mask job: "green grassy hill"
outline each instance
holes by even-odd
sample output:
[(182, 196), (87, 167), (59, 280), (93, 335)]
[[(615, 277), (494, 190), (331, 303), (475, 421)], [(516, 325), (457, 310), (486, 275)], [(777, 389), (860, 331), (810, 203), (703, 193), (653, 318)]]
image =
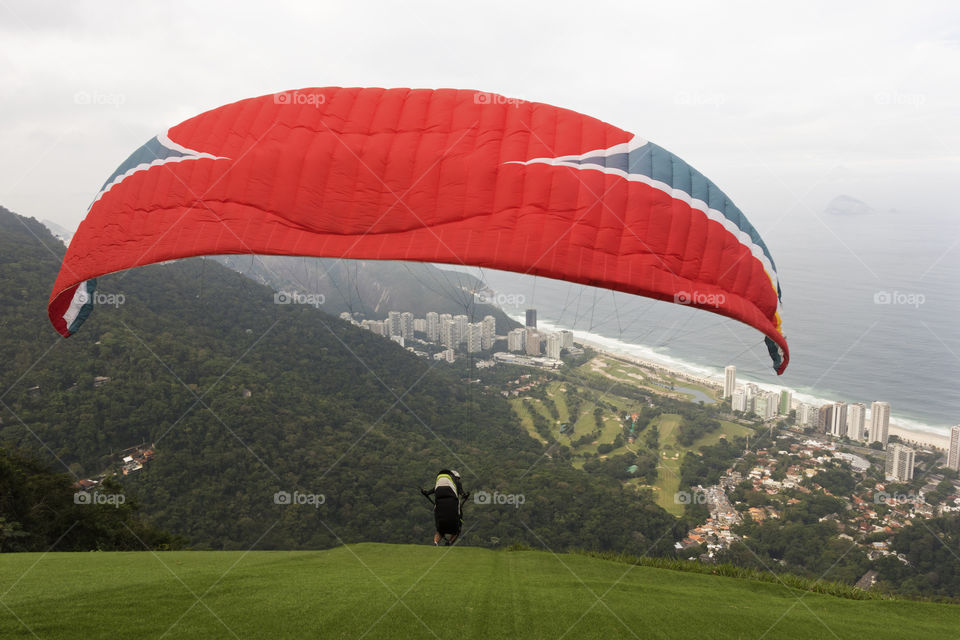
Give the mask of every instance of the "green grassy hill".
[(82, 638), (153, 637), (178, 638), (644, 638), (850, 638), (955, 637), (960, 624), (959, 606), (903, 601), (859, 601), (791, 590), (784, 585), (630, 565), (578, 555), (557, 555), (539, 551), (505, 552), (473, 548), (361, 544), (315, 552), (207, 552), (12, 554), (0, 556), (0, 638)]

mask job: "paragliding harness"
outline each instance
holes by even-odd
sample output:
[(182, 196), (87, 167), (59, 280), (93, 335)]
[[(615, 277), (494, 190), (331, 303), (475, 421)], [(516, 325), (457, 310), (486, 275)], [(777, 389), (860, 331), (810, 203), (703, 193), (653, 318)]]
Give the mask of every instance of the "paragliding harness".
[[(436, 529), (441, 536), (452, 535), (459, 536), (462, 526), (462, 506), (470, 496), (470, 492), (464, 492), (459, 474), (454, 471), (444, 469), (438, 472), (434, 488), (428, 491), (420, 488), (421, 494), (434, 505), (434, 510)], [(431, 495), (435, 496), (432, 500)]]

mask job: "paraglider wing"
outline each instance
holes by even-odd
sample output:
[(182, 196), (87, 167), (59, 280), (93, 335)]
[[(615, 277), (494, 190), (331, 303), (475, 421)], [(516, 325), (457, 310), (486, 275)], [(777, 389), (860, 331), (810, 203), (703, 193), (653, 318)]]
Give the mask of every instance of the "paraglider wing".
[(778, 374), (788, 365), (788, 348), (781, 329), (779, 284), (774, 262), (761, 237), (738, 208), (707, 178), (665, 149), (599, 120), (565, 109), (473, 91), (317, 87), (247, 99), (200, 114), (147, 141), (106, 180), (72, 240), (50, 298), (48, 312), (53, 325), (64, 337), (74, 333), (92, 308), (95, 280), (99, 275), (172, 259), (212, 254), (262, 254), (421, 261), (482, 266), (576, 282), (693, 306), (737, 319), (764, 332)]

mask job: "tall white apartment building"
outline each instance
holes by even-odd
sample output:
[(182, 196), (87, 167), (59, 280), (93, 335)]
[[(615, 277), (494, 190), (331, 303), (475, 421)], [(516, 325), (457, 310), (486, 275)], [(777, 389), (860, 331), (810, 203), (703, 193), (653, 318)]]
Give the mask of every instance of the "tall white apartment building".
[(871, 415), (870, 442), (881, 442), (886, 447), (888, 441), (889, 435), (890, 404), (886, 402), (874, 401), (871, 406)]
[(960, 471), (960, 425), (957, 425), (951, 428), (950, 442), (949, 443), (947, 461), (947, 466), (952, 469)]
[(908, 447), (895, 443), (888, 448), (887, 453), (885, 474), (887, 478), (903, 482), (913, 480), (914, 470), (915, 454), (914, 450)]
[(460, 335), (458, 329), (458, 323), (452, 319), (442, 320), (440, 326), (440, 344), (450, 349), (454, 349), (460, 344)]
[(406, 340), (412, 339), (414, 335), (414, 314), (411, 312), (404, 312), (400, 314), (400, 327), (401, 331), (400, 335)]
[(735, 390), (732, 395), (731, 407), (733, 411), (739, 411), (746, 412), (748, 411), (747, 398), (747, 394), (745, 390)]
[(431, 311), (426, 314), (426, 332), (428, 340), (435, 343), (439, 340), (439, 332), (440, 322), (438, 313)]
[(757, 394), (754, 401), (754, 413), (758, 416), (765, 420), (769, 420), (776, 416), (776, 412), (778, 404), (779, 397), (777, 393), (764, 391)]
[(510, 331), (507, 336), (508, 346), (508, 351), (515, 352), (523, 352), (525, 349), (525, 330), (522, 328), (517, 328)]
[(465, 341), (467, 337), (467, 326), (469, 323), (469, 318), (465, 315), (460, 314), (453, 317), (453, 319), (457, 325), (458, 344)]
[(467, 327), (466, 344), (466, 349), (468, 353), (476, 353), (480, 351), (482, 347), (484, 326), (482, 322), (476, 323), (468, 323)]
[(561, 345), (561, 337), (555, 334), (549, 334), (546, 339), (546, 357), (554, 359), (560, 359)]
[(525, 350), (528, 355), (537, 356), (541, 355), (540, 345), (541, 337), (537, 329), (529, 326), (525, 328)]
[(496, 318), (490, 315), (488, 315), (483, 318), (482, 349), (487, 350), (492, 349), (496, 338)]
[(848, 405), (847, 418), (847, 437), (852, 440), (861, 442), (864, 438), (865, 430), (866, 406), (861, 403), (853, 403)]
[(731, 397), (736, 389), (736, 368), (734, 365), (730, 365), (725, 368), (724, 390), (723, 393), (723, 398)]
[(830, 423), (828, 426), (830, 434), (836, 437), (842, 437), (847, 435), (847, 407), (846, 403), (840, 402), (835, 402), (833, 406)]
[(402, 336), (402, 326), (401, 313), (397, 311), (389, 311), (386, 323), (387, 329), (388, 336)]

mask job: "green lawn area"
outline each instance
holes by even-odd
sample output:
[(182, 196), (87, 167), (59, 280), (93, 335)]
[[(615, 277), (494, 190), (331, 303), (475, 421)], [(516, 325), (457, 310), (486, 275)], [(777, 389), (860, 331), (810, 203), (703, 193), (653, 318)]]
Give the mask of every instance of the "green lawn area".
[[(721, 429), (705, 436), (688, 447), (681, 447), (676, 440), (676, 431), (680, 423), (680, 416), (676, 414), (663, 414), (652, 423), (659, 426), (658, 478), (653, 488), (658, 504), (674, 515), (682, 515), (684, 506), (675, 502), (675, 494), (680, 488), (680, 467), (684, 452), (715, 444), (723, 437), (729, 438), (753, 434), (752, 428), (721, 420)], [(585, 434), (594, 432), (596, 427), (593, 414), (596, 404), (586, 400), (581, 403), (579, 417), (571, 434), (560, 435), (557, 422), (538, 399), (531, 399), (534, 409), (550, 423), (553, 437), (560, 444), (571, 446), (576, 455), (572, 462), (574, 468), (582, 469), (584, 462), (580, 456), (597, 453), (598, 445), (612, 443), (622, 429), (618, 416), (609, 410), (604, 410), (602, 432), (596, 442), (573, 448), (571, 443)], [(545, 389), (556, 406), (562, 422), (570, 421), (565, 390), (576, 385), (572, 381), (549, 383)], [(533, 423), (521, 399), (511, 399), (511, 403), (520, 418), (522, 425), (533, 438), (544, 443), (533, 427)], [(603, 401), (612, 404), (620, 411), (630, 412), (637, 409), (637, 402), (611, 394), (603, 395)], [(631, 450), (643, 449), (647, 430), (638, 434), (637, 443), (618, 448), (605, 455), (616, 456)], [(610, 360), (607, 369), (621, 370), (629, 365)], [(691, 388), (698, 388), (705, 392), (711, 390), (688, 383)]]
[(674, 497), (680, 486), (680, 467), (684, 452), (715, 444), (723, 437), (731, 438), (753, 434), (752, 429), (731, 422), (721, 421), (721, 428), (715, 432), (707, 435), (694, 442), (691, 447), (683, 447), (676, 442), (676, 432), (680, 422), (680, 416), (676, 414), (663, 414), (653, 424), (659, 424), (659, 438), (660, 446), (658, 480), (654, 486), (658, 504), (674, 515), (682, 515), (684, 506), (675, 502)]
[(546, 442), (535, 429), (533, 422), (521, 398), (511, 398), (509, 401), (511, 406), (518, 417), (522, 426), (532, 438), (545, 445)]
[(361, 544), (314, 552), (184, 552), (0, 554), (0, 638), (144, 638), (311, 638), (376, 639), (649, 638), (856, 638), (955, 637), (960, 625), (960, 606), (902, 601), (854, 601), (831, 596), (793, 591), (780, 584), (635, 566), (577, 555), (558, 555), (541, 551), (505, 552), (462, 547)]
[(675, 432), (680, 423), (680, 416), (676, 414), (662, 414), (653, 424), (658, 424), (660, 449), (658, 456), (658, 478), (655, 484), (657, 503), (668, 511), (676, 515), (682, 514), (684, 506), (675, 502), (674, 497), (680, 486), (680, 466), (683, 450), (676, 442)]

